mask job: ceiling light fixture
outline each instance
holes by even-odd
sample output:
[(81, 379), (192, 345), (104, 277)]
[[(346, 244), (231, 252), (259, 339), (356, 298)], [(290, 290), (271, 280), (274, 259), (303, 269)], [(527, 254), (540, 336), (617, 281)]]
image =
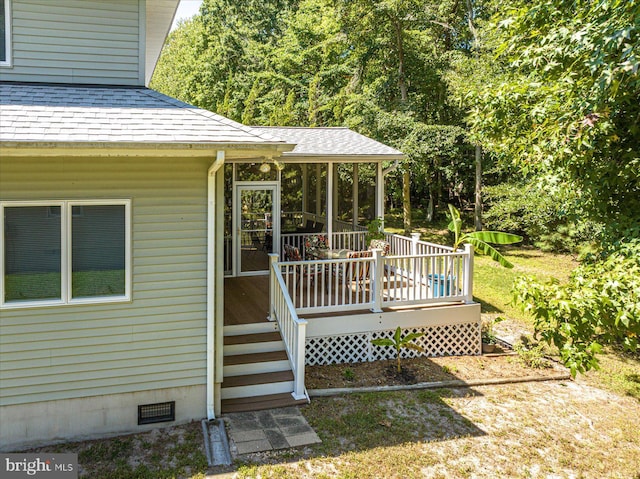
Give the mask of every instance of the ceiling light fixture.
[(265, 173), (269, 173), (271, 169), (271, 165), (269, 163), (265, 162), (264, 162), (260, 165), (259, 170), (260, 172)]

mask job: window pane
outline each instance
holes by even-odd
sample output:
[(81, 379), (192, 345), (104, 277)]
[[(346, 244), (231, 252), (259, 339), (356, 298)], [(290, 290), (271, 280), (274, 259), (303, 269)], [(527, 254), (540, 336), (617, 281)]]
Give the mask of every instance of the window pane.
[(100, 296), (125, 296), (125, 205), (112, 205), (88, 206), (72, 206), (72, 246), (71, 250), (72, 264), (72, 298), (76, 298)]
[(5, 0), (0, 0), (0, 62), (3, 62), (7, 60), (7, 53), (6, 49), (7, 45), (6, 39), (7, 41), (6, 23)]
[(5, 302), (53, 299), (61, 299), (61, 222), (60, 207), (35, 206), (33, 207), (8, 207), (4, 209), (5, 217), (4, 245), (5, 269)]

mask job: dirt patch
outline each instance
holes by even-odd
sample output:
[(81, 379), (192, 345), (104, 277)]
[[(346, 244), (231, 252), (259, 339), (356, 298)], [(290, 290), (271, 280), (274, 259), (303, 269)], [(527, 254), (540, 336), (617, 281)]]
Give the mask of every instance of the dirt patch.
[(568, 372), (565, 368), (550, 360), (544, 360), (545, 368), (528, 368), (517, 355), (507, 353), (492, 355), (402, 359), (402, 374), (396, 374), (396, 360), (387, 360), (370, 362), (306, 367), (305, 384), (308, 389), (344, 388), (355, 387), (412, 384), (424, 382), (459, 380), (468, 381), (472, 380), (517, 378), (526, 376), (541, 377), (549, 377)]

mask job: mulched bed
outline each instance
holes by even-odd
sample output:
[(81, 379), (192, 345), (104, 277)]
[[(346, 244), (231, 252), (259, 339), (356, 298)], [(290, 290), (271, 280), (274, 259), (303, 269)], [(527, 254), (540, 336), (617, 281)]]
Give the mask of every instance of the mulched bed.
[(396, 360), (387, 360), (362, 363), (340, 364), (306, 367), (305, 384), (308, 389), (323, 389), (412, 384), (418, 383), (457, 380), (468, 381), (472, 380), (517, 378), (526, 377), (550, 377), (568, 373), (567, 369), (550, 360), (545, 360), (545, 368), (531, 368), (526, 366), (517, 355), (507, 353), (478, 356), (451, 356), (447, 357), (403, 359), (401, 362), (403, 370), (401, 374), (396, 374)]

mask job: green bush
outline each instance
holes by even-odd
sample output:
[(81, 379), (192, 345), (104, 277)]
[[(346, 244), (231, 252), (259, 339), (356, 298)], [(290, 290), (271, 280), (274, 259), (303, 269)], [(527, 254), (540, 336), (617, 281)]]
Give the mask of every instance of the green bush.
[(487, 186), (484, 190), (486, 210), (482, 220), (486, 229), (500, 228), (523, 236), (527, 242), (545, 251), (566, 252), (576, 252), (600, 235), (600, 226), (582, 219), (580, 215), (580, 202), (577, 194), (557, 185), (550, 178), (538, 183), (505, 183), (494, 186)]
[(590, 258), (573, 272), (568, 283), (562, 285), (555, 281), (541, 283), (532, 277), (519, 277), (514, 284), (514, 301), (533, 316), (536, 333), (545, 341), (556, 346), (565, 365), (570, 368), (572, 375), (598, 367), (597, 355), (605, 344), (618, 344), (633, 352), (638, 352), (640, 329), (640, 237), (615, 244), (599, 256)]

